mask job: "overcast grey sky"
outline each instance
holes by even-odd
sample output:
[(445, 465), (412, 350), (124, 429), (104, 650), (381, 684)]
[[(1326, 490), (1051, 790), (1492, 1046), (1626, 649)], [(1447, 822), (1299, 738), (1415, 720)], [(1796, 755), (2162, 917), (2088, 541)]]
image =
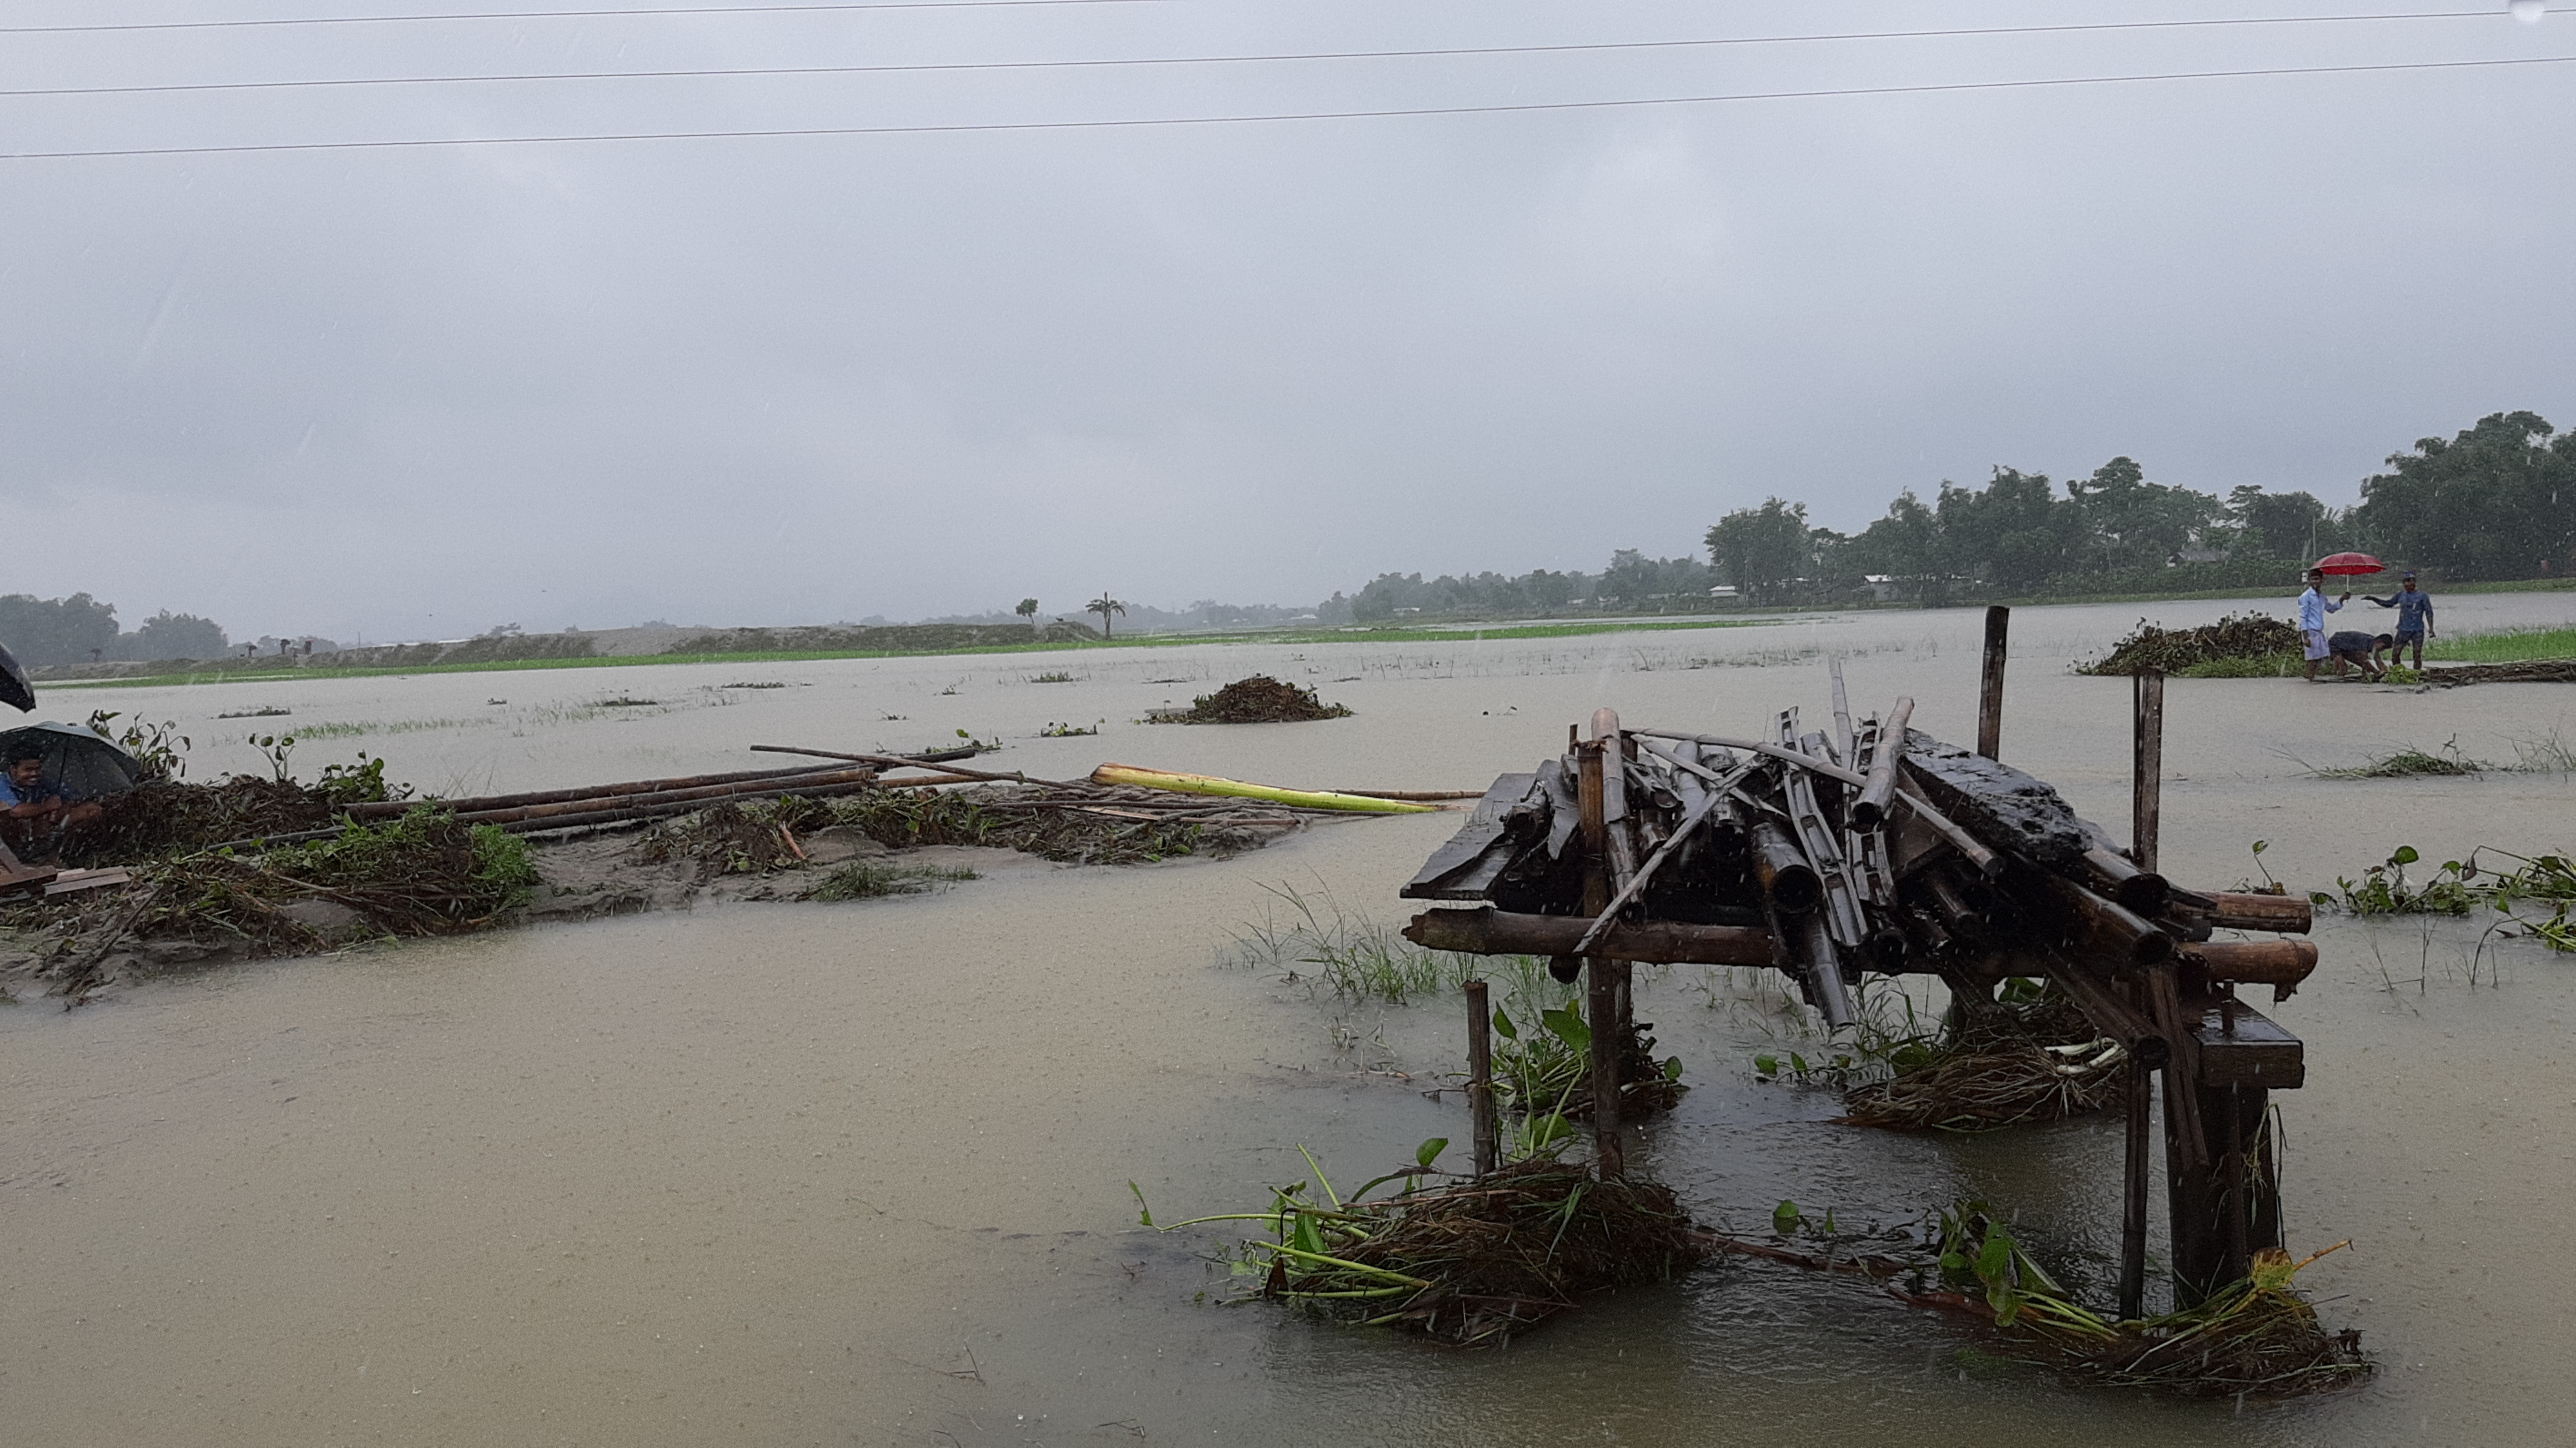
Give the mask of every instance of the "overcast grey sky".
[[(1996, 463), (2066, 475), (2128, 453), (2168, 484), (2309, 489), (2342, 503), (2385, 453), (2519, 406), (2576, 425), (2576, 64), (1556, 111), (1203, 126), (0, 161), (0, 478), (14, 526), (0, 591), (93, 592), (133, 624), (160, 606), (214, 616), (233, 631), (397, 638), (636, 622), (786, 623), (1002, 608), (1028, 593), (1063, 613), (1104, 588), (1141, 601), (1310, 602), (1384, 571), (1597, 567), (1618, 546), (1682, 554), (1720, 513), (1778, 492), (1838, 528), (1863, 526), (1899, 488), (1982, 481)], [(2518, 24), (2500, 1), (2466, 19), (1581, 53), (1080, 70), (446, 85), (143, 96), (0, 97), (0, 150), (1151, 117), (1565, 101), (2182, 71), (2576, 55), (2576, 13)], [(1163, 0), (973, 11), (707, 15), (6, 36), (0, 89), (340, 77), (1239, 54), (2344, 13), (2326, 0), (1670, 4), (1642, 0)], [(7, 25), (407, 11), (423, 0), (61, 0), (8, 6)], [(569, 8), (565, 0), (427, 0), (428, 8)]]

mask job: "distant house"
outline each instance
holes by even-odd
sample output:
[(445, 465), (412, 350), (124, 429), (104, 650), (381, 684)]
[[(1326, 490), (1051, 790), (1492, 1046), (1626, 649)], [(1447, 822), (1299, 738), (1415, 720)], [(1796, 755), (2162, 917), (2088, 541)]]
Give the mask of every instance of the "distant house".
[(1881, 603), (1895, 601), (1900, 597), (1901, 589), (1900, 579), (1891, 575), (1865, 575), (1863, 581), (1873, 602)]
[(2222, 550), (2198, 546), (2188, 546), (2169, 553), (2165, 566), (2172, 567), (2184, 564), (2218, 562), (2227, 557)]
[(1740, 596), (1738, 587), (1731, 585), (1717, 585), (1709, 588), (1709, 596), (1718, 599), (1734, 599)]

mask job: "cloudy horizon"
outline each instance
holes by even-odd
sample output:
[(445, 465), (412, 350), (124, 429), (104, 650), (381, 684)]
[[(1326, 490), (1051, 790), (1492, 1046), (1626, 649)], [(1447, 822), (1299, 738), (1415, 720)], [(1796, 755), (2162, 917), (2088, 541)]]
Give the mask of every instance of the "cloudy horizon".
[[(2066, 477), (2127, 454), (2157, 481), (2219, 493), (2247, 483), (2347, 504), (2387, 454), (2513, 408), (2576, 425), (2576, 198), (2547, 158), (2576, 67), (2540, 64), (1249, 124), (0, 160), (0, 470), (22, 542), (0, 591), (111, 599), (129, 629), (162, 607), (216, 618), (237, 636), (457, 637), (513, 620), (533, 631), (659, 619), (737, 626), (980, 613), (1034, 594), (1055, 614), (1090, 596), (1307, 605), (1382, 573), (1599, 568), (1616, 548), (1691, 554), (1718, 515), (1777, 493), (1854, 532), (1902, 489), (1981, 484), (1996, 465)], [(2464, 18), (1202, 66), (460, 84), (0, 98), (11, 153), (452, 137), (1039, 122), (1521, 104), (2258, 69), (2534, 61), (2576, 54), (2576, 14), (2519, 24), (2500, 3)], [(11, 35), (0, 90), (328, 78), (1240, 55), (2340, 13), (1979, 3), (1492, 5), (1169, 0), (1142, 4)], [(17, 26), (176, 18), (175, 8), (132, 0), (19, 15)], [(280, 13), (232, 0), (186, 17)]]

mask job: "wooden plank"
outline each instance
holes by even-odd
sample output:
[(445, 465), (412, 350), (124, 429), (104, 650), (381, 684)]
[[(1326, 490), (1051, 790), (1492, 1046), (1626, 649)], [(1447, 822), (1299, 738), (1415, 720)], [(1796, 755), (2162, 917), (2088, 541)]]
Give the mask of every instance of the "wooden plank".
[[(1479, 900), (1508, 865), (1517, 843), (1510, 838), (1506, 814), (1532, 795), (1538, 777), (1532, 773), (1509, 773), (1499, 776), (1471, 812), (1462, 828), (1430, 857), (1416, 876), (1399, 891), (1401, 898)], [(1480, 877), (1473, 882), (1453, 878), (1475, 872)], [(1499, 863), (1487, 858), (1499, 853)]]
[(131, 884), (132, 878), (130, 872), (122, 868), (63, 871), (56, 875), (44, 886), (43, 893), (48, 897), (100, 888)]
[(15, 866), (0, 872), (0, 893), (35, 893), (57, 877), (60, 872), (52, 869)]
[[(2222, 998), (2207, 998), (2186, 1002), (2185, 1011), (2198, 1017), (2188, 1033), (2194, 1078), (2204, 1086), (2248, 1086), (2274, 1090), (2298, 1088), (2304, 1084), (2304, 1045), (2300, 1039), (2246, 1004)], [(2232, 1034), (2225, 1018), (2233, 1011)]]

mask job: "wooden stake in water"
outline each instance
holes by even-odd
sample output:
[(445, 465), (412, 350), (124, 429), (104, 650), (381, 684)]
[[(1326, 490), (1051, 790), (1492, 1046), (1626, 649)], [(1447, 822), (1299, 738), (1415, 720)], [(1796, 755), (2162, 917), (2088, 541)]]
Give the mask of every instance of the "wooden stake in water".
[(1473, 1122), (1473, 1153), (1475, 1174), (1481, 1178), (1494, 1172), (1499, 1164), (1499, 1126), (1491, 1072), (1491, 1029), (1487, 982), (1480, 979), (1464, 982), (1468, 1005), (1469, 1039), (1469, 1091)]
[[(1584, 871), (1585, 913), (1598, 916), (1614, 897), (1612, 828), (1615, 816), (1624, 814), (1624, 762), (1619, 723), (1613, 710), (1597, 710), (1592, 721), (1592, 736), (1581, 747), (1578, 800), (1587, 856)], [(1618, 1133), (1619, 1080), (1618, 969), (1614, 962), (1598, 954), (1585, 958), (1587, 993), (1585, 1016), (1590, 1027), (1589, 1064), (1598, 1170), (1604, 1179), (1623, 1175), (1622, 1145)]]
[(2133, 818), (2132, 860), (2143, 873), (2156, 873), (2160, 822), (2161, 749), (2165, 675), (2160, 671), (2145, 668), (2133, 677), (2135, 726), (2134, 733)]
[(1999, 759), (2000, 732), (2007, 644), (2009, 607), (1995, 604), (1986, 610), (1980, 699), (1978, 721), (1978, 754), (1989, 759)]
[(2153, 1071), (2134, 1053), (2125, 1064), (2126, 1134), (2123, 1185), (2123, 1223), (2118, 1315), (2125, 1320), (2142, 1319), (2148, 1215)]

